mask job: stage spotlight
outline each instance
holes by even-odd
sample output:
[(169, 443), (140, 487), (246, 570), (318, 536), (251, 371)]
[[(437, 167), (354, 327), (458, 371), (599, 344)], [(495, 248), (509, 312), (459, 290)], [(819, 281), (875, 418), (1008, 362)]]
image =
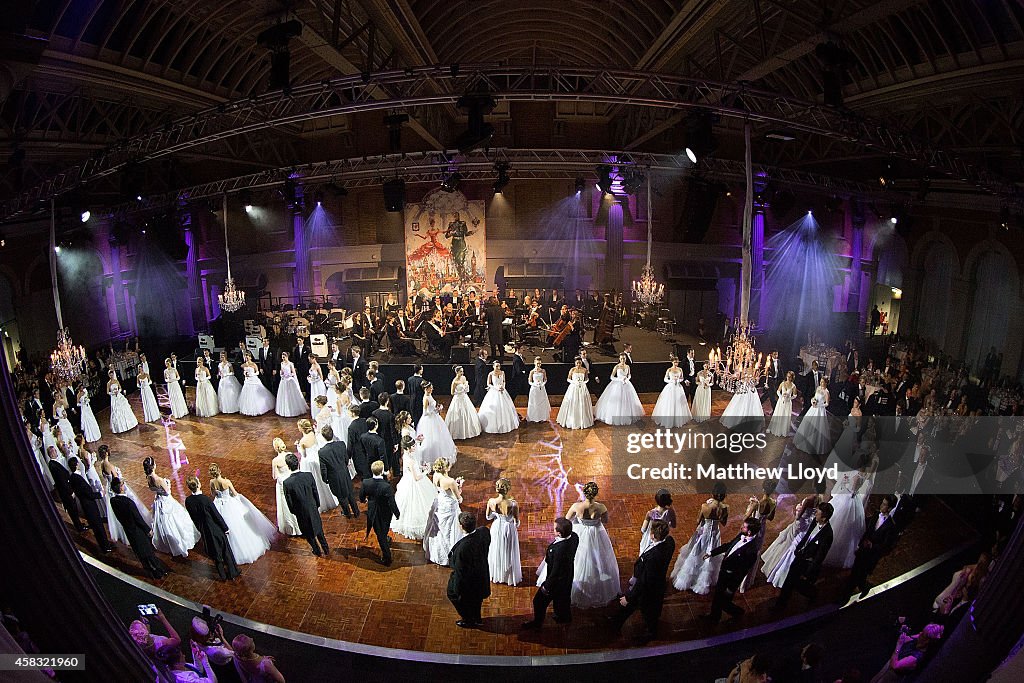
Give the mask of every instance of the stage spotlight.
[(612, 190), (612, 180), (611, 176), (612, 172), (612, 167), (608, 165), (600, 165), (595, 169), (598, 177), (596, 187), (604, 194), (611, 194)]
[(80, 219), (83, 224), (89, 221), (91, 217), (91, 212), (87, 209), (82, 211), (80, 215)]
[(481, 82), (459, 98), (456, 105), (458, 110), (466, 114), (468, 121), (467, 130), (456, 138), (455, 147), (463, 154), (479, 147), (487, 146), (494, 134), (494, 127), (489, 123), (485, 122), (484, 117), (492, 112), (497, 103), (491, 95), (487, 85)]
[(509, 163), (505, 161), (500, 161), (495, 163), (494, 167), (497, 174), (497, 177), (493, 185), (493, 190), (495, 194), (500, 193), (509, 183), (511, 179), (508, 174), (509, 167)]
[(633, 169), (628, 169), (625, 174), (622, 186), (627, 195), (635, 195), (640, 191), (645, 179), (644, 175), (639, 170)]
[(696, 164), (700, 158), (713, 154), (718, 149), (718, 141), (714, 134), (713, 126), (715, 122), (714, 115), (707, 111), (699, 110), (690, 114), (684, 122), (685, 138), (685, 144), (684, 151), (687, 157), (692, 163)]
[(689, 147), (685, 147), (685, 153), (687, 157), (692, 163), (697, 164), (697, 156), (695, 152)]
[(297, 197), (296, 192), (296, 185), (294, 180), (290, 177), (284, 180), (282, 189), (279, 191), (282, 197), (289, 206), (295, 205)]
[(54, 248), (55, 253), (59, 254), (60, 252), (61, 254), (61, 247), (60, 245), (56, 245)]
[(384, 122), (388, 130), (388, 141), (391, 152), (396, 153), (401, 152), (401, 134), (404, 124), (409, 121), (409, 115), (404, 113), (391, 114), (384, 117)]
[(268, 86), (269, 90), (281, 89), (286, 95), (290, 93), (290, 53), (288, 43), (291, 38), (301, 35), (302, 29), (302, 23), (294, 19), (289, 21), (276, 24), (257, 35), (257, 44), (267, 48), (271, 51), (270, 60), (270, 74)]
[(878, 178), (880, 187), (884, 189), (890, 189), (895, 187), (896, 183), (893, 173), (892, 163), (889, 159), (885, 164), (884, 168), (880, 173)]
[(890, 223), (894, 225), (898, 224), (898, 218), (897, 216), (893, 216), (889, 219)]
[(462, 178), (461, 174), (457, 171), (452, 171), (443, 178), (441, 185), (442, 190), (449, 193), (454, 193), (459, 189)]
[(323, 196), (323, 192), (320, 190), (316, 190), (313, 195), (314, 200), (318, 206), (322, 206)]
[(585, 179), (581, 176), (577, 176), (575, 180), (575, 194), (580, 195), (585, 187)]
[(807, 214), (808, 216), (812, 216), (813, 214), (813, 210), (808, 209)]

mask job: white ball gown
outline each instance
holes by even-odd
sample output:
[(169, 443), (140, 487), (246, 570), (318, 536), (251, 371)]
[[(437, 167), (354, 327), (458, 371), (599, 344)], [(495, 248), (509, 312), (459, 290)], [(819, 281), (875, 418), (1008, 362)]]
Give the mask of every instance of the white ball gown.
[(150, 379), (145, 378), (138, 381), (139, 385), (144, 415), (144, 421), (148, 423), (159, 420), (161, 416), (158, 403), (152, 388), (153, 384)]
[(828, 566), (846, 568), (852, 568), (855, 557), (855, 553), (866, 527), (865, 502), (867, 494), (871, 487), (871, 478), (857, 471), (840, 473), (840, 477), (832, 489), (832, 497), (828, 500), (833, 507), (833, 514), (829, 521), (833, 531), (833, 543), (823, 563)]
[[(129, 545), (128, 537), (113, 511), (110, 501), (114, 495), (109, 485), (112, 477), (104, 475), (105, 485), (103, 489), (105, 493), (106, 516), (111, 540), (124, 544)], [(122, 481), (122, 494), (131, 499), (147, 524), (152, 526), (153, 520), (152, 514), (149, 509), (144, 506), (134, 491), (124, 479), (120, 468), (115, 468), (116, 476)]]
[(347, 443), (348, 428), (354, 420), (349, 407), (348, 403), (342, 403), (340, 410), (336, 410), (332, 411), (332, 428), (337, 439)]
[(785, 581), (795, 556), (796, 548), (804, 534), (813, 522), (815, 511), (815, 506), (809, 506), (802, 514), (783, 530), (771, 545), (761, 555), (763, 562), (762, 570), (768, 582), (777, 588), (781, 588)]
[(196, 390), (196, 414), (200, 417), (211, 417), (215, 416), (220, 412), (218, 402), (217, 394), (213, 387), (209, 370), (202, 368), (196, 368), (195, 377), (197, 383)]
[(702, 371), (694, 378), (697, 384), (692, 408), (693, 418), (695, 422), (703, 422), (711, 418), (711, 401), (712, 397), (711, 386), (713, 379), (710, 373), (706, 373)]
[(451, 465), (457, 461), (457, 449), (445, 422), (438, 413), (437, 403), (432, 396), (427, 396), (423, 413), (417, 426), (417, 432), (424, 437), (418, 451), (423, 462), (432, 463), (438, 458), (445, 457)]
[(457, 520), (461, 511), (459, 504), (454, 494), (450, 491), (437, 489), (434, 502), (428, 515), (428, 520), (423, 535), (423, 547), (429, 561), (442, 566), (448, 566), (449, 560), (449, 553), (454, 544), (465, 535)]
[(683, 375), (681, 370), (673, 373), (671, 368), (666, 373), (664, 378), (665, 386), (661, 392), (652, 413), (653, 420), (658, 426), (667, 428), (680, 427), (690, 422), (693, 418), (687, 400), (683, 383)]
[(166, 368), (164, 372), (164, 377), (171, 405), (171, 416), (176, 419), (184, 417), (190, 413), (180, 383), (180, 377), (177, 371), (173, 368)]
[(226, 361), (219, 363), (218, 373), (219, 379), (217, 390), (217, 396), (220, 409), (222, 413), (231, 414), (239, 412), (239, 404), (240, 394), (242, 389), (241, 385), (235, 377), (230, 364)]
[(232, 495), (229, 489), (215, 491), (214, 504), (229, 527), (228, 541), (237, 564), (248, 564), (254, 562), (266, 552), (277, 535), (276, 527), (243, 495)]
[(423, 472), (418, 462), (411, 452), (407, 452), (403, 457), (403, 474), (396, 487), (395, 494), (395, 502), (402, 516), (391, 521), (391, 531), (410, 539), (419, 540), (423, 538), (430, 513), (436, 497), (436, 490), (428, 475)]
[(132, 411), (129, 402), (122, 392), (119, 384), (115, 383), (109, 388), (108, 392), (111, 398), (110, 418), (111, 424), (111, 431), (116, 434), (125, 432), (135, 428), (138, 424), (138, 420)]
[(314, 399), (319, 396), (328, 396), (328, 389), (323, 377), (322, 371), (317, 367), (311, 366), (310, 371), (307, 377), (310, 387), (310, 391), (311, 405), (315, 406)]
[(62, 405), (55, 406), (53, 412), (57, 422), (58, 431), (62, 442), (66, 444), (70, 444), (74, 442), (74, 429), (68, 418), (66, 409)]
[(777, 394), (778, 399), (768, 428), (768, 432), (773, 435), (781, 437), (788, 437), (792, 427), (792, 407), (796, 389), (794, 384), (788, 382), (784, 382), (778, 387)]
[(828, 404), (826, 392), (819, 387), (812, 399), (812, 405), (801, 420), (793, 437), (793, 443), (795, 447), (811, 455), (820, 455), (828, 453), (830, 449), (830, 432), (828, 416), (826, 409)]
[(80, 398), (78, 402), (80, 410), (80, 419), (82, 431), (85, 438), (86, 442), (93, 442), (101, 439), (101, 433), (98, 423), (92, 410), (89, 397), (86, 395)]
[(702, 518), (688, 543), (680, 552), (670, 575), (674, 588), (681, 591), (689, 590), (700, 595), (708, 594), (716, 581), (723, 558), (721, 554), (704, 561), (703, 555), (721, 544), (721, 534), (718, 515), (721, 514), (717, 510), (712, 512), (712, 517)]
[[(571, 595), (571, 604), (579, 608), (604, 607), (621, 593), (620, 577), (617, 563), (608, 533), (600, 519), (587, 519), (573, 518), (572, 523), (573, 529), (578, 535), (580, 539), (574, 563), (574, 574)], [(546, 578), (547, 566), (543, 560), (537, 571), (538, 577), (537, 585), (541, 586)]]
[(594, 412), (595, 419), (610, 425), (631, 425), (644, 415), (643, 407), (631, 382), (629, 371), (620, 368), (616, 370), (610, 378), (607, 386), (595, 405)]
[(479, 435), (482, 430), (481, 422), (469, 397), (469, 382), (465, 379), (454, 384), (454, 394), (444, 419), (446, 425), (453, 440), (459, 440), (473, 438)]
[(300, 443), (299, 450), (301, 456), (299, 469), (310, 473), (313, 477), (316, 486), (319, 499), (319, 512), (322, 513), (338, 507), (339, 503), (322, 477), (318, 452), (320, 448), (316, 445), (304, 448)]
[(570, 429), (582, 429), (592, 427), (594, 423), (594, 417), (590, 394), (587, 385), (586, 374), (581, 372), (575, 372), (571, 374), (569, 383), (556, 418), (556, 422), (563, 427)]
[[(651, 521), (660, 520), (665, 520), (670, 526), (670, 528), (675, 526), (675, 513), (673, 509), (669, 508), (662, 510), (659, 508), (654, 508), (647, 513), (646, 518)], [(655, 543), (651, 535), (651, 526), (648, 522), (647, 528), (642, 531), (639, 554), (642, 555)]]
[(256, 369), (246, 366), (243, 370), (244, 381), (239, 397), (239, 413), (250, 416), (260, 416), (275, 408), (275, 400), (273, 395), (265, 388), (258, 375)]
[(287, 361), (280, 364), (280, 382), (277, 395), (275, 412), (282, 417), (296, 417), (304, 414), (310, 409), (302, 394), (293, 362)]
[(526, 416), (527, 422), (546, 422), (550, 420), (550, 416), (551, 408), (548, 396), (546, 392), (546, 381), (544, 371), (532, 370), (528, 377), (530, 386)]
[(727, 428), (731, 429), (741, 426), (759, 431), (764, 428), (764, 413), (760, 398), (755, 387), (748, 390), (741, 390), (735, 393), (721, 416), (721, 424)]
[(153, 514), (153, 545), (155, 549), (176, 556), (187, 557), (188, 553), (199, 541), (200, 534), (183, 505), (169, 495), (167, 488), (169, 483), (165, 478), (163, 486), (150, 486), (150, 490), (154, 493)]
[(487, 512), (486, 518), (493, 521), (490, 528), (491, 540), (488, 553), (488, 563), (491, 582), (513, 586), (519, 585), (523, 580), (518, 534), (519, 520), (513, 515), (517, 504), (513, 501), (509, 501), (508, 513), (502, 513), (495, 510)]
[(291, 471), (283, 462), (279, 465), (272, 465), (273, 472), (276, 483), (276, 490), (277, 528), (281, 534), (292, 536), (300, 535), (299, 525), (295, 516), (288, 507), (284, 494), (283, 482), (291, 475)]
[(507, 433), (519, 428), (519, 418), (512, 400), (505, 388), (505, 380), (503, 375), (496, 375), (492, 372), (488, 376), (486, 393), (481, 403), (478, 414), (483, 431), (490, 433)]

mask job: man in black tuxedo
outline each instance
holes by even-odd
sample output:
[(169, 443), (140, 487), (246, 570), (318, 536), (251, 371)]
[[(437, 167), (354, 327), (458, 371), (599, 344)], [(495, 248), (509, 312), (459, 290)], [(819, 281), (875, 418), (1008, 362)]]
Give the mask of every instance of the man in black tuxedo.
[(779, 360), (779, 351), (774, 349), (771, 353), (767, 369), (765, 373), (766, 381), (766, 387), (769, 401), (773, 403), (776, 399), (778, 387), (780, 380), (781, 366)]
[[(232, 350), (229, 357), (232, 364), (234, 374), (240, 382), (244, 382), (244, 374), (241, 366), (246, 362), (248, 351), (244, 340), (240, 340), (236, 349)], [(149, 373), (151, 377), (152, 379), (152, 373)]]
[[(179, 379), (179, 383), (184, 395), (186, 388), (186, 373), (184, 369), (184, 363), (180, 366), (176, 354), (172, 352), (170, 355), (171, 367), (178, 373)], [(193, 369), (192, 375), (194, 378), (194, 367)]]
[(458, 521), (465, 534), (452, 548), (449, 554), (449, 564), (452, 570), (447, 587), (447, 596), (461, 618), (455, 624), (462, 628), (473, 628), (482, 626), (481, 608), (483, 600), (490, 596), (490, 579), (488, 561), (488, 553), (491, 539), (488, 527), (477, 527), (475, 515), (469, 512), (461, 512)]
[(213, 560), (219, 577), (223, 580), (232, 580), (240, 575), (233, 553), (228, 540), (229, 527), (209, 497), (202, 494), (200, 482), (196, 476), (188, 476), (185, 483), (191, 494), (185, 500), (185, 507), (195, 526), (199, 529), (208, 556)]
[(878, 513), (868, 518), (865, 529), (856, 551), (853, 567), (844, 594), (852, 594), (855, 590), (859, 590), (862, 598), (870, 588), (868, 578), (880, 560), (892, 550), (898, 538), (899, 534), (893, 513), (897, 505), (896, 497), (890, 494), (884, 497), (879, 506)]
[(333, 360), (336, 368), (340, 368), (344, 366), (346, 361), (346, 356), (340, 351), (340, 347), (336, 342), (332, 342), (330, 348), (330, 352), (326, 360)]
[(400, 379), (395, 381), (395, 392), (389, 395), (389, 401), (392, 412), (396, 415), (404, 411), (411, 413), (411, 402), (410, 397), (406, 392), (406, 385), (405, 381)]
[(632, 580), (625, 594), (620, 600), (620, 611), (612, 620), (618, 630), (636, 609), (640, 608), (646, 627), (645, 640), (653, 639), (656, 634), (658, 622), (662, 611), (666, 584), (666, 575), (671, 558), (675, 549), (675, 541), (669, 534), (669, 524), (661, 519), (651, 521), (650, 528), (651, 537), (654, 543), (635, 561)]
[(385, 441), (387, 458), (385, 460), (386, 467), (396, 476), (400, 475), (401, 466), (400, 459), (397, 453), (397, 449), (399, 438), (395, 428), (394, 415), (390, 409), (390, 397), (388, 393), (382, 391), (377, 396), (379, 407), (372, 411), (372, 417), (377, 420), (378, 428), (377, 432)]
[(488, 351), (486, 347), (479, 347), (477, 355), (474, 364), (473, 403), (479, 406), (483, 399), (486, 391), (487, 377), (490, 370), (491, 366), (488, 360)]
[(504, 359), (503, 323), (505, 316), (504, 310), (499, 303), (496, 297), (490, 297), (484, 310), (484, 317), (486, 322), (487, 328), (488, 339), (490, 347), (490, 355), (495, 359)]
[(23, 408), (23, 413), (27, 422), (35, 430), (39, 421), (38, 414), (39, 409), (45, 411), (45, 407), (41, 397), (40, 388), (33, 388), (31, 397), (26, 402)]
[(113, 548), (108, 538), (103, 522), (98, 501), (103, 499), (103, 494), (93, 489), (89, 482), (78, 472), (79, 462), (78, 457), (72, 456), (68, 458), (69, 482), (83, 515), (89, 523), (101, 552), (106, 553), (113, 552)]
[(310, 349), (304, 337), (298, 337), (296, 345), (290, 355), (290, 360), (294, 363), (296, 375), (299, 379), (299, 384), (304, 396), (308, 396), (309, 385), (307, 379), (309, 374), (310, 366), (309, 355)]
[(695, 358), (695, 352), (692, 347), (687, 350), (686, 356), (681, 363), (684, 375), (684, 390), (689, 401), (692, 405), (697, 387), (696, 376), (700, 369)]
[(84, 531), (89, 528), (81, 523), (78, 504), (75, 498), (74, 490), (71, 484), (71, 475), (67, 468), (60, 462), (57, 447), (50, 446), (47, 454), (49, 459), (47, 463), (56, 490), (64, 508), (77, 531)]
[(408, 390), (407, 392), (410, 398), (410, 413), (413, 418), (413, 425), (417, 425), (422, 414), (424, 397), (422, 389), (423, 376), (422, 378), (423, 366), (418, 364), (414, 366), (414, 374), (408, 378), (406, 385)]
[(349, 455), (357, 472), (361, 478), (366, 479), (370, 473), (369, 465), (371, 461), (367, 459), (361, 438), (364, 434), (368, 433), (369, 429), (366, 418), (360, 415), (353, 420), (349, 425), (346, 443), (349, 445)]
[[(600, 380), (592, 366), (586, 348), (581, 348), (579, 351), (579, 358), (583, 366), (588, 372), (588, 390), (592, 393), (599, 393), (597, 384), (600, 384)], [(573, 362), (571, 358), (568, 362)]]
[(368, 364), (366, 360), (363, 356), (361, 346), (354, 345), (350, 348), (352, 357), (348, 364), (351, 369), (353, 381), (353, 389), (357, 391), (364, 387), (368, 386), (367, 372), (368, 368)]
[(308, 472), (299, 472), (299, 463), (296, 455), (289, 453), (285, 460), (291, 474), (284, 482), (283, 487), (286, 504), (291, 512), (296, 518), (302, 535), (311, 546), (313, 554), (319, 557), (330, 552), (323, 530), (319, 509), (320, 501), (313, 475)]
[(375, 371), (371, 369), (367, 371), (367, 385), (370, 397), (375, 401), (377, 401), (380, 394), (386, 391), (383, 378)]
[(815, 524), (808, 529), (798, 543), (793, 561), (776, 603), (776, 607), (784, 607), (793, 591), (797, 590), (812, 600), (816, 593), (814, 586), (822, 564), (831, 547), (833, 539), (833, 531), (829, 523), (833, 510), (831, 503), (820, 503), (815, 514)]
[(385, 465), (383, 461), (375, 460), (370, 467), (372, 477), (363, 480), (360, 493), (360, 501), (367, 504), (366, 513), (366, 539), (372, 529), (375, 533), (382, 555), (379, 563), (389, 567), (392, 563), (389, 532), (392, 519), (400, 519), (400, 512), (395, 501), (393, 487), (383, 476)]
[[(383, 462), (387, 465), (389, 461), (387, 446), (385, 439), (378, 432), (379, 425), (376, 418), (371, 416), (366, 418), (367, 432), (363, 434), (359, 437), (361, 443), (363, 455), (366, 462), (371, 463), (379, 460)], [(364, 474), (361, 470), (359, 474)]]
[(632, 365), (632, 356), (631, 358), (632, 350), (632, 344), (628, 342), (623, 344), (623, 349), (622, 354), (625, 355), (625, 361), (628, 367)]
[(331, 425), (327, 424), (321, 429), (321, 434), (327, 443), (319, 448), (319, 454), (321, 473), (323, 479), (328, 485), (333, 495), (338, 499), (342, 513), (346, 518), (359, 517), (359, 510), (352, 480), (348, 468), (349, 459), (345, 442), (335, 439), (335, 434)]
[(261, 381), (267, 389), (276, 392), (278, 381), (278, 370), (280, 363), (277, 357), (275, 350), (271, 348), (269, 339), (263, 338), (261, 347), (258, 349), (254, 360), (260, 369), (260, 377)]
[(507, 383), (507, 391), (513, 402), (518, 395), (528, 393), (528, 382), (527, 378), (528, 366), (523, 356), (525, 345), (520, 344), (516, 348), (513, 356), (511, 373)]
[(574, 574), (574, 562), (579, 543), (579, 537), (572, 529), (572, 523), (560, 516), (554, 523), (556, 538), (547, 548), (545, 558), (547, 571), (545, 579), (537, 591), (533, 600), (534, 618), (521, 626), (525, 629), (540, 628), (543, 624), (547, 607), (554, 601), (555, 622), (564, 624), (571, 622), (571, 593)]
[(201, 357), (203, 360), (206, 367), (209, 371), (211, 376), (210, 379), (215, 391), (219, 388), (219, 374), (217, 371), (219, 361), (213, 358), (210, 349), (203, 348), (197, 356), (197, 358)]
[(743, 615), (744, 609), (733, 603), (734, 596), (743, 580), (754, 564), (758, 556), (758, 547), (754, 540), (760, 529), (760, 521), (749, 516), (744, 522), (740, 533), (731, 541), (717, 547), (704, 555), (705, 561), (719, 554), (725, 554), (719, 572), (712, 601), (711, 611), (707, 618), (714, 623), (720, 621), (723, 610), (732, 616)]
[(360, 403), (358, 407), (358, 413), (360, 417), (369, 418), (375, 410), (379, 409), (379, 405), (375, 399), (375, 397), (371, 397), (368, 387), (365, 386), (358, 391)]
[(152, 530), (140, 513), (133, 500), (123, 494), (123, 484), (119, 478), (113, 477), (109, 485), (113, 494), (110, 503), (111, 509), (117, 521), (121, 524), (130, 546), (141, 564), (151, 577), (157, 579), (162, 578), (171, 572), (168, 568), (157, 556), (151, 540)]
[(803, 417), (807, 412), (811, 406), (811, 401), (820, 383), (820, 380), (824, 377), (824, 373), (819, 367), (817, 360), (813, 360), (810, 370), (803, 377), (804, 382), (803, 393), (802, 409), (799, 415)]

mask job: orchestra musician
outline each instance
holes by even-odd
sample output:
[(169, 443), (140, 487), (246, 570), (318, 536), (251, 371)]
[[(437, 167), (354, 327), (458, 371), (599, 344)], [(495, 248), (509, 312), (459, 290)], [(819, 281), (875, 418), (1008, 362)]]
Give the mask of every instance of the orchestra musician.
[(404, 328), (401, 323), (401, 317), (393, 313), (389, 313), (387, 318), (386, 331), (390, 346), (391, 353), (397, 355), (418, 355), (415, 346), (414, 339), (410, 337), (406, 334), (407, 324)]
[(385, 303), (383, 307), (385, 313), (389, 313), (396, 312), (402, 309), (402, 308), (398, 301), (397, 296), (394, 292), (389, 292)]
[(446, 329), (446, 325), (443, 316), (439, 313), (435, 312), (433, 316), (423, 328), (431, 348), (437, 350), (445, 361), (449, 360), (454, 341), (452, 332)]

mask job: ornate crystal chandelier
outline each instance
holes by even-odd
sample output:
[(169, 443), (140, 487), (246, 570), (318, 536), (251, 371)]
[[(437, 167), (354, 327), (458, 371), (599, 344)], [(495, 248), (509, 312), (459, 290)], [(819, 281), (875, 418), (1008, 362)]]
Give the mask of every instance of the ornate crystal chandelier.
[(221, 310), (232, 313), (237, 311), (245, 306), (245, 292), (237, 288), (231, 275), (230, 258), (230, 253), (228, 243), (228, 223), (227, 194), (225, 194), (223, 200), (223, 219), (225, 235), (225, 250), (227, 266), (227, 276), (223, 292), (218, 295), (218, 303)]
[(70, 385), (79, 379), (84, 372), (86, 360), (86, 352), (83, 346), (73, 344), (68, 328), (60, 328), (57, 334), (57, 345), (50, 357), (52, 371), (61, 382)]
[(720, 347), (709, 351), (709, 366), (719, 385), (727, 391), (734, 393), (754, 392), (771, 363), (770, 357), (756, 352), (756, 342), (753, 332), (756, 326), (751, 322), (742, 323), (736, 318), (734, 325), (735, 330), (724, 354)]
[(658, 305), (664, 299), (664, 285), (657, 282), (654, 269), (651, 265), (652, 233), (651, 192), (650, 177), (648, 173), (647, 182), (647, 255), (646, 264), (643, 268), (641, 278), (632, 282), (632, 294), (634, 301), (648, 308)]

